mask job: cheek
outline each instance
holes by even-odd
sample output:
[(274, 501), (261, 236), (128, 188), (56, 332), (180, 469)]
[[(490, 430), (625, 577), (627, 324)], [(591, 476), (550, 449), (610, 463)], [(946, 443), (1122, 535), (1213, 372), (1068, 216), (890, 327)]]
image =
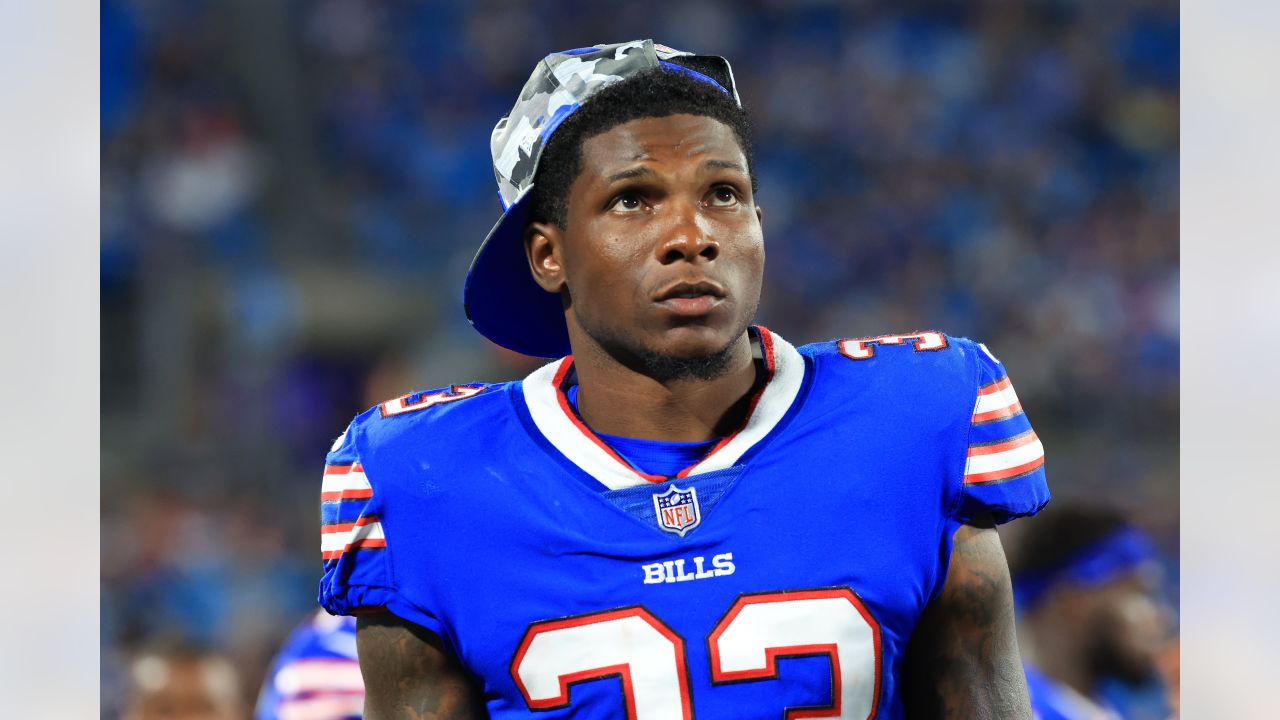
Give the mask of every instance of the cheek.
[(1126, 625), (1132, 628), (1132, 632), (1145, 644), (1158, 645), (1164, 637), (1164, 615), (1157, 603), (1144, 596), (1134, 596), (1121, 603), (1118, 611)]
[(647, 252), (635, 242), (614, 230), (609, 232), (597, 231), (590, 236), (596, 238), (578, 245), (578, 251), (569, 254), (566, 266), (566, 278), (571, 296), (593, 307), (601, 305), (615, 306), (625, 302), (638, 291), (639, 281), (643, 274)]
[(1118, 644), (1126, 649), (1143, 657), (1153, 657), (1162, 645), (1165, 634), (1164, 616), (1158, 604), (1144, 595), (1130, 595), (1117, 599), (1107, 610), (1106, 627), (1113, 633)]
[(744, 285), (759, 286), (762, 280), (765, 257), (765, 250), (763, 240), (759, 233), (742, 236), (739, 242), (732, 247), (731, 252), (740, 276), (740, 280)]
[(729, 235), (736, 246), (740, 247), (744, 255), (758, 258), (763, 261), (764, 251), (764, 241), (762, 228), (754, 214), (746, 214), (734, 228), (730, 231)]
[(752, 258), (755, 266), (762, 271), (765, 261), (765, 247), (762, 237), (757, 236), (752, 246)]

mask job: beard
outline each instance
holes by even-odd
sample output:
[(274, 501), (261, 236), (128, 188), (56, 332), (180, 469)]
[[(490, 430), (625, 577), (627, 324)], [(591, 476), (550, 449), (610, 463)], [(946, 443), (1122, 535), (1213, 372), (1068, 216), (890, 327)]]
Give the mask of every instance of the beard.
[(633, 356), (636, 364), (634, 369), (660, 382), (684, 380), (694, 380), (709, 381), (724, 375), (728, 368), (732, 353), (733, 341), (721, 348), (711, 353), (689, 357), (678, 357), (646, 350), (639, 351)]
[(1136, 648), (1130, 647), (1116, 640), (1112, 634), (1106, 631), (1096, 634), (1088, 652), (1088, 663), (1091, 673), (1096, 677), (1113, 677), (1128, 685), (1140, 685), (1150, 680), (1155, 671), (1154, 658), (1146, 655)]
[(729, 368), (734, 345), (746, 330), (749, 322), (739, 329), (724, 346), (705, 353), (686, 355), (675, 355), (656, 351), (635, 339), (608, 327), (595, 327), (585, 322), (579, 314), (577, 318), (580, 326), (603, 350), (625, 367), (662, 383), (673, 381), (688, 380), (709, 381), (723, 376)]

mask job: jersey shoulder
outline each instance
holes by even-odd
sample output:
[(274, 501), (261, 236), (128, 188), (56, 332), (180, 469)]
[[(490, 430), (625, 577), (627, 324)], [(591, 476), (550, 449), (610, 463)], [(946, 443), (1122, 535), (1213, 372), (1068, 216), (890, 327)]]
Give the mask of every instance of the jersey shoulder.
[(985, 346), (967, 338), (949, 335), (939, 331), (916, 331), (916, 332), (845, 338), (810, 344), (799, 348), (801, 354), (809, 358), (825, 391), (834, 391), (838, 386), (847, 385), (853, 388), (864, 388), (868, 385), (891, 387), (902, 393), (913, 393), (927, 390), (931, 394), (953, 392), (971, 402), (984, 377), (1001, 372), (998, 362)]
[(414, 392), (382, 402), (357, 416), (333, 445), (326, 460), (327, 465), (368, 464), (373, 457), (400, 450), (408, 443), (418, 452), (439, 448), (455, 447), (477, 437), (512, 415), (511, 394), (518, 381), (491, 384), (477, 383), (457, 384)]
[(281, 667), (295, 662), (319, 659), (348, 659), (353, 660), (357, 658), (355, 639), (356, 626), (354, 616), (333, 616), (322, 610), (316, 610), (295, 628), (282, 647), (278, 656), (278, 663)]
[(438, 506), (438, 495), (446, 488), (469, 486), (456, 481), (475, 471), (473, 459), (497, 438), (507, 437), (514, 416), (510, 394), (517, 383), (484, 384), (474, 383), (419, 391), (378, 404), (356, 417), (333, 445), (326, 459), (321, 489), (321, 552), (324, 568), (318, 595), (319, 604), (331, 613), (344, 616), (365, 608), (385, 608), (440, 635), (442, 627), (404, 598), (393, 560), (390, 526), (407, 527), (407, 523)]
[(843, 339), (801, 347), (815, 368), (813, 388), (809, 394), (831, 412), (817, 414), (867, 418), (867, 432), (894, 433), (906, 432), (938, 444), (955, 458), (946, 493), (953, 517), (963, 522), (985, 513), (999, 523), (1038, 512), (1050, 498), (1044, 471), (1044, 449), (1025, 413), (1002, 363), (980, 342), (935, 331), (927, 331), (871, 337)]

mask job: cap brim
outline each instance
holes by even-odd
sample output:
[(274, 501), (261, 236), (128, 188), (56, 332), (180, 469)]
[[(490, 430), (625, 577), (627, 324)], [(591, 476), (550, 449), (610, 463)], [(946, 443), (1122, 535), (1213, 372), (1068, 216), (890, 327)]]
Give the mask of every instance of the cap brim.
[(571, 353), (560, 294), (545, 291), (534, 281), (523, 246), (523, 233), (529, 217), (531, 191), (526, 191), (503, 215), (490, 231), (472, 262), (465, 280), (463, 298), (466, 316), (476, 330), (498, 345), (521, 354), (546, 358), (557, 358)]

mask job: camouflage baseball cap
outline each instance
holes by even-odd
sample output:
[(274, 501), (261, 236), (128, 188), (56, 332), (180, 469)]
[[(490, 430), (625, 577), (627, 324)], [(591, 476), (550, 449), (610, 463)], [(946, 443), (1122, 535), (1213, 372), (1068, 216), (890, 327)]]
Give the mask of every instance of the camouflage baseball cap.
[(504, 214), (490, 231), (473, 260), (464, 285), (464, 307), (469, 321), (480, 333), (497, 344), (525, 355), (554, 358), (571, 352), (561, 300), (558, 294), (545, 292), (533, 279), (523, 247), (523, 233), (529, 218), (529, 202), (541, 154), (558, 126), (601, 89), (650, 69), (663, 68), (710, 83), (731, 96), (740, 105), (730, 66), (724, 58), (678, 51), (647, 40), (569, 50), (546, 56), (535, 68), (511, 111), (498, 122), (491, 135), (491, 153)]

